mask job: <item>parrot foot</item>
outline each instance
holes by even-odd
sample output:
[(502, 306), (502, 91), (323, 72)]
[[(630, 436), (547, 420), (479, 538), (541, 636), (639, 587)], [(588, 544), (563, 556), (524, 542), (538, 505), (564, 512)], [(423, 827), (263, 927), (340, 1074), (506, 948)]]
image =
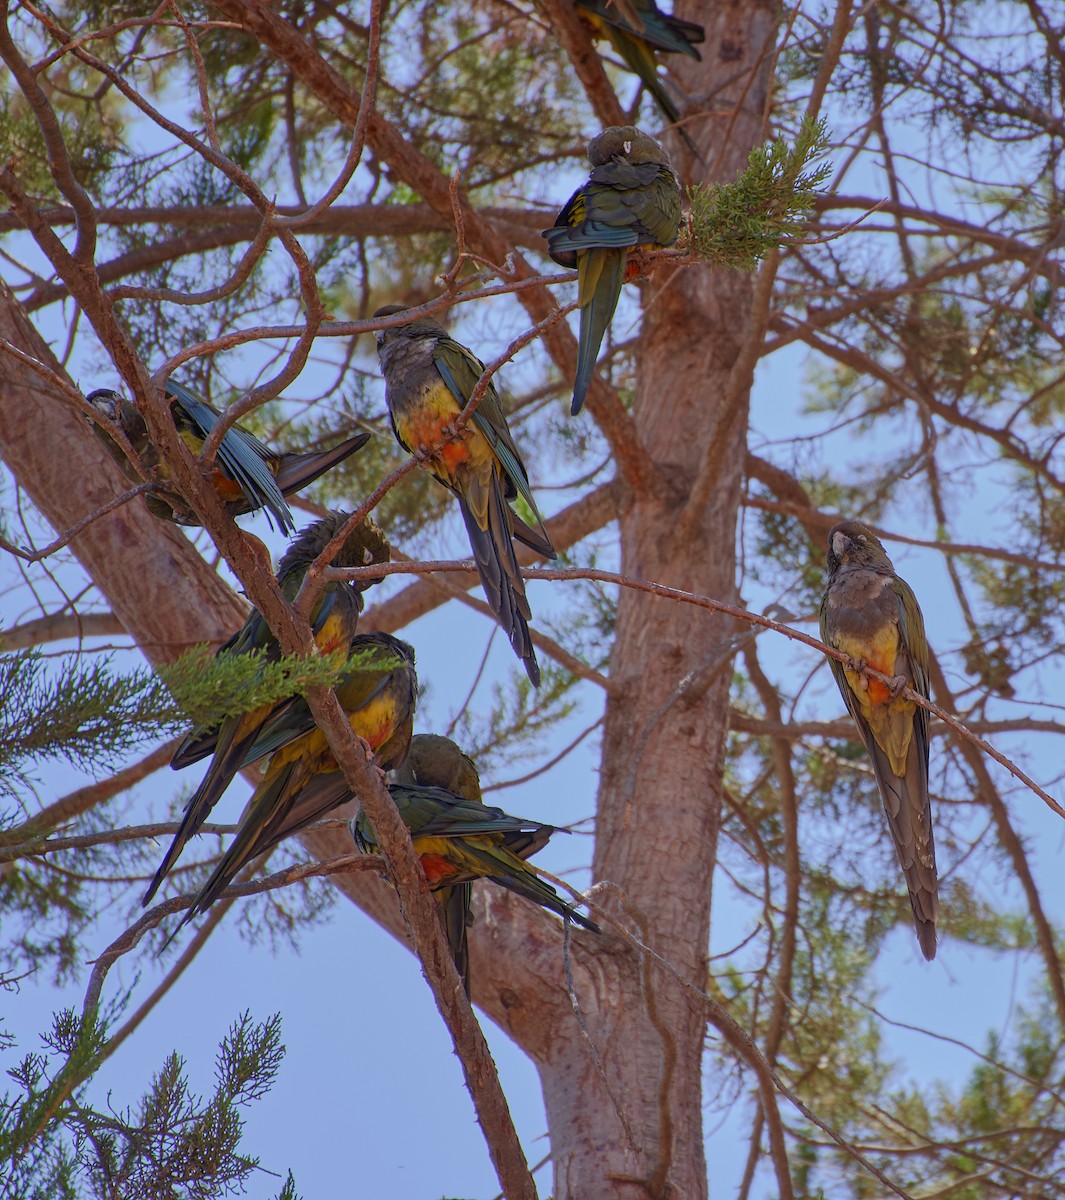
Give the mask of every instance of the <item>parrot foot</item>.
[(649, 274), (653, 266), (647, 254), (641, 246), (629, 250), (625, 265), (624, 282), (629, 284), (637, 279)]
[(906, 675), (898, 675), (891, 678), (887, 685), (891, 695), (892, 700), (897, 700), (910, 681)]
[(863, 658), (848, 656), (845, 665), (846, 668), (860, 677), (863, 686), (867, 685), (868, 678), (865, 674), (869, 666), (868, 662)]

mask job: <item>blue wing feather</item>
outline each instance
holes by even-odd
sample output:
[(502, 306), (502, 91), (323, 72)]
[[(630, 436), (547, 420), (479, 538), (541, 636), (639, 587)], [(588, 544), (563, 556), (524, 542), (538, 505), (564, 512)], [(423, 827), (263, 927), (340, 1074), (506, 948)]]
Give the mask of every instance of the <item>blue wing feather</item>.
[[(261, 441), (246, 431), (232, 425), (225, 433), (218, 451), (218, 459), (223, 467), (240, 487), (253, 509), (265, 508), (276, 520), (282, 533), (295, 533), (295, 525), (291, 512), (267, 464), (272, 453)], [(187, 388), (172, 379), (167, 383), (167, 390), (175, 396), (191, 420), (198, 426), (205, 438), (209, 436), (220, 418), (219, 414)]]

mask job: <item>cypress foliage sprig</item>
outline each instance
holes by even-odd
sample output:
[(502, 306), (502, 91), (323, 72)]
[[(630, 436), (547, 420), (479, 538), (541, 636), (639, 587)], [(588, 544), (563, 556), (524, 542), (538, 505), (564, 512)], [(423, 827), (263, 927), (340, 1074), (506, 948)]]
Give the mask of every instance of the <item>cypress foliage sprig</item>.
[(96, 772), (109, 768), (122, 755), (173, 727), (181, 717), (164, 685), (147, 668), (127, 673), (116, 672), (108, 659), (85, 660), (74, 654), (46, 660), (38, 648), (0, 655), (0, 791), (12, 791), (15, 782), (24, 779), (30, 759), (63, 759)]
[(751, 270), (770, 250), (798, 236), (818, 194), (833, 169), (830, 163), (811, 166), (824, 152), (827, 139), (825, 123), (804, 119), (793, 147), (789, 147), (782, 138), (751, 150), (746, 170), (732, 183), (696, 185), (687, 188), (691, 211), (691, 252), (721, 268)]
[(190, 724), (209, 727), (223, 718), (304, 693), (312, 686), (334, 686), (350, 662), (344, 650), (320, 657), (281, 656), (273, 661), (262, 655), (215, 655), (209, 647), (197, 647), (157, 672), (144, 668), (126, 672), (115, 671), (110, 658), (87, 660), (75, 654), (46, 659), (38, 648), (0, 655), (0, 793), (13, 794), (36, 759), (64, 759), (97, 775), (114, 767), (120, 758), (142, 744), (183, 730)]
[[(55, 1015), (51, 1030), (42, 1038), (47, 1052), (27, 1055), (8, 1075), (15, 1085), (0, 1097), (0, 1200), (101, 1200), (119, 1195), (133, 1197), (183, 1196), (208, 1200), (244, 1190), (259, 1161), (238, 1151), (245, 1121), (240, 1110), (264, 1096), (273, 1086), (284, 1055), (279, 1013), (258, 1024), (245, 1012), (232, 1024), (217, 1053), (214, 1091), (206, 1098), (192, 1092), (181, 1056), (171, 1053), (138, 1103), (120, 1110), (109, 1099), (103, 1112), (94, 1107), (81, 1083), (71, 1089), (69, 1080), (87, 1078), (107, 1037), (103, 1027), (69, 1010)], [(276, 1200), (298, 1200), (291, 1172)]]

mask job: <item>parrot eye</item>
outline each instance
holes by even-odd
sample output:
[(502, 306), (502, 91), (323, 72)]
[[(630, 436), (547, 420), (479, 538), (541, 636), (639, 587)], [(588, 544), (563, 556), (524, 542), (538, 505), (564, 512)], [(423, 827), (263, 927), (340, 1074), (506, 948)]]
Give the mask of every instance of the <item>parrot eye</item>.
[(627, 154), (631, 153), (632, 147), (632, 141), (625, 141), (623, 144), (624, 153)]

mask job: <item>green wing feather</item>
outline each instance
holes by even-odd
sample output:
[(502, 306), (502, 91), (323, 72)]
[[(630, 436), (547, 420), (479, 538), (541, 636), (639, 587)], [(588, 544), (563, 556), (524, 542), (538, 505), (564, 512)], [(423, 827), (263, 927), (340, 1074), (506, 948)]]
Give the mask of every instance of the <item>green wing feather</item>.
[[(508, 427), (494, 382), (490, 380), (472, 419), (474, 426), (486, 439), (511, 486), (507, 490), (507, 499), (519, 494), (529, 507), (538, 525), (546, 547), (550, 545), (543, 518), (537, 506), (530, 487), (526, 468)], [(456, 401), (463, 408), (467, 404), (484, 370), (484, 365), (465, 347), (450, 338), (440, 338), (434, 352), (434, 363)], [(549, 557), (554, 557), (553, 547)]]

